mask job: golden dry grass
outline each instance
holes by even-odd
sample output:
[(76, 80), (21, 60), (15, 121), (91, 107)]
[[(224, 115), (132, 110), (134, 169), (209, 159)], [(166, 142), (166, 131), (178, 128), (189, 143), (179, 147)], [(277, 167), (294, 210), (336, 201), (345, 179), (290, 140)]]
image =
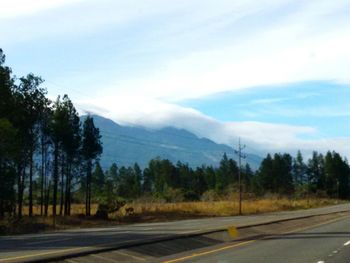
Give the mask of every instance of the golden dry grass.
[[(85, 204), (72, 204), (71, 210), (71, 214), (74, 215), (84, 215), (85, 213)], [(36, 215), (40, 215), (40, 207), (41, 206), (35, 205), (33, 207), (33, 214)], [(91, 213), (92, 215), (96, 213), (98, 205), (96, 204), (91, 204)], [(24, 215), (28, 215), (29, 214), (29, 210), (28, 206), (24, 206), (26, 207), (23, 207), (23, 213)], [(52, 214), (52, 206), (50, 205), (48, 209), (48, 213), (50, 217)], [(60, 210), (59, 204), (56, 209), (56, 213), (59, 214)]]
[[(238, 214), (238, 201), (214, 201), (212, 202), (191, 202), (169, 203), (134, 203), (130, 204), (134, 209), (135, 215), (147, 215), (151, 214), (155, 215), (168, 214), (185, 214), (197, 216), (230, 216)], [(258, 199), (244, 200), (242, 204), (242, 210), (243, 214), (253, 214), (271, 212), (290, 210), (313, 208), (329, 205), (333, 205), (341, 202), (339, 200), (325, 199), (303, 199), (295, 200), (284, 198), (277, 198), (273, 199)]]
[[(134, 216), (172, 214), (202, 216), (230, 216), (238, 214), (238, 201), (203, 201), (170, 203), (158, 202), (133, 202), (126, 205), (128, 207), (134, 207)], [(243, 200), (242, 207), (243, 214), (252, 214), (290, 210), (314, 208), (330, 205), (338, 204), (345, 201), (343, 201), (332, 199), (321, 199), (319, 198), (305, 199), (271, 198), (267, 198), (263, 199), (255, 199)], [(85, 215), (85, 204), (73, 204), (71, 214), (73, 215)], [(125, 217), (125, 209), (122, 208), (119, 212), (113, 214), (113, 218)], [(40, 214), (40, 206), (34, 206), (33, 211), (35, 216)], [(97, 210), (98, 204), (92, 204), (91, 209), (92, 216)], [(28, 207), (24, 207), (24, 214), (28, 214)], [(49, 216), (52, 212), (52, 207), (49, 207)], [(59, 212), (59, 206), (56, 211)]]

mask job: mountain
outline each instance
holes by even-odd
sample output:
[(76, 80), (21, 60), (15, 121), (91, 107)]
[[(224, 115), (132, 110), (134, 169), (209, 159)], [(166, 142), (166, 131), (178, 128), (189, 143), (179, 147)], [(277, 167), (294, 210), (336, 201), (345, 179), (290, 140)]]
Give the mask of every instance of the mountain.
[[(162, 159), (168, 159), (174, 163), (180, 161), (184, 163), (188, 163), (191, 167), (196, 167), (204, 164), (209, 165), (217, 166), (225, 152), (231, 158), (237, 158), (233, 153), (233, 149), (227, 145), (219, 144), (205, 138), (199, 138), (192, 133), (186, 130), (169, 127), (157, 130), (153, 130), (142, 127), (121, 126), (111, 120), (97, 115), (93, 115), (95, 126), (99, 128), (102, 136), (103, 149), (103, 153), (101, 157), (101, 164), (104, 169), (108, 169), (114, 161), (119, 166), (128, 166), (132, 165), (136, 162), (143, 168), (148, 165), (149, 160), (158, 157)], [(261, 157), (253, 154), (248, 154), (247, 158), (249, 163), (253, 169), (257, 169), (261, 161)], [(82, 120), (86, 117), (82, 115)]]

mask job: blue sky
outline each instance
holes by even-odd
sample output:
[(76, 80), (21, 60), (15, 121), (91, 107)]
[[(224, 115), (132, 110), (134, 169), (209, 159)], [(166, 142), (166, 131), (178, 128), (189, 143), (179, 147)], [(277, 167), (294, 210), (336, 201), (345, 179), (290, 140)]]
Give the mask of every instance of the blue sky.
[(153, 128), (172, 126), (188, 129), (199, 136), (207, 137), (221, 143), (234, 144), (239, 136), (255, 149), (263, 151), (287, 151), (336, 150), (350, 157), (349, 117), (350, 111), (349, 95), (350, 75), (350, 2), (346, 0), (282, 0), (193, 0), (189, 1), (139, 0), (122, 1), (110, 0), (13, 0), (1, 2), (0, 19), (0, 46), (7, 56), (7, 62), (18, 76), (33, 72), (43, 77), (51, 99), (66, 92), (74, 101), (81, 113), (92, 112), (108, 117), (122, 124), (147, 126)]
[(311, 126), (316, 127), (319, 131), (314, 137), (330, 138), (339, 136), (344, 137), (349, 136), (350, 126), (350, 105), (349, 101), (350, 93), (350, 85), (340, 84), (324, 81), (311, 81), (305, 82), (258, 87), (234, 92), (225, 92), (199, 99), (183, 101), (181, 105), (194, 108), (209, 116), (224, 122), (234, 121), (255, 121), (273, 123), (287, 123), (293, 125)]

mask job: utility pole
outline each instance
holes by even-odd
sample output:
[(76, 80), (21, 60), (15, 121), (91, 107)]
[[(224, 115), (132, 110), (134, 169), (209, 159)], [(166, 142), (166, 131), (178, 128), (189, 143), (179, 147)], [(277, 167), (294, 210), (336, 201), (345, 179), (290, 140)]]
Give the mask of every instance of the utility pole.
[(242, 191), (241, 174), (241, 161), (242, 157), (244, 160), (246, 157), (246, 155), (241, 151), (247, 146), (243, 145), (242, 147), (240, 138), (239, 137), (238, 150), (234, 150), (235, 154), (239, 155), (238, 156), (238, 161), (239, 167), (238, 171), (239, 187), (239, 215), (242, 215)]

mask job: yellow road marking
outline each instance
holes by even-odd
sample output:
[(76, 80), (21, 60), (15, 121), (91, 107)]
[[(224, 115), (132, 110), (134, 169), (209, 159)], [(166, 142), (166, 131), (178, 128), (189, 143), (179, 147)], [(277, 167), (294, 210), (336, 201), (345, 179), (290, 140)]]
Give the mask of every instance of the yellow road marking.
[[(207, 251), (199, 253), (195, 253), (191, 255), (166, 261), (162, 262), (165, 263), (171, 263), (178, 262), (197, 257), (203, 256), (205, 255), (214, 253), (232, 248), (241, 246), (258, 241), (259, 240), (266, 239), (264, 238), (260, 239), (256, 239), (235, 244), (226, 246), (220, 248)], [(284, 232), (280, 235), (297, 232), (301, 232), (301, 231), (318, 227), (324, 225), (339, 221), (350, 216), (342, 216), (342, 217), (330, 220), (325, 222), (310, 226), (296, 229), (291, 231)]]

